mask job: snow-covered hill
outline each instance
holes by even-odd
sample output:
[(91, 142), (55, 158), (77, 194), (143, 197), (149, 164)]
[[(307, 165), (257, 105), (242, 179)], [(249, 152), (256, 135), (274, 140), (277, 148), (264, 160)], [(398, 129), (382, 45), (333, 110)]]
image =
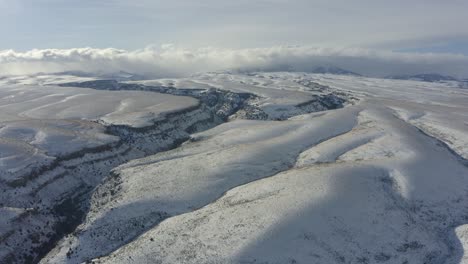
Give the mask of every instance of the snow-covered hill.
[[(22, 187), (2, 186), (10, 198), (19, 197), (19, 202), (2, 195), (1, 240), (3, 261), (25, 260), (17, 251), (35, 249), (29, 260), (44, 263), (79, 263), (92, 260), (101, 263), (465, 263), (464, 248), (468, 243), (467, 229), (468, 219), (468, 91), (446, 83), (366, 78), (360, 76), (295, 73), (251, 73), (247, 74), (205, 73), (188, 78), (122, 82), (75, 80), (70, 85), (94, 89), (60, 87), (74, 93), (95, 93), (97, 99), (116, 93), (132, 93), (131, 99), (145, 98), (135, 102), (125, 115), (145, 109), (159, 117), (158, 110), (178, 106), (162, 118), (131, 114), (136, 127), (102, 119), (106, 114), (91, 117), (82, 112), (84, 120), (101, 120), (91, 132), (95, 137), (110, 138), (121, 144), (67, 161), (53, 170), (40, 173)], [(78, 228), (54, 233), (54, 228), (46, 228), (55, 239), (47, 240), (47, 234), (33, 231), (36, 226), (51, 220)], [(79, 190), (80, 182), (88, 188), (85, 195), (70, 201), (70, 191), (55, 195), (64, 185), (69, 190)], [(74, 219), (68, 211), (77, 205), (82, 212)], [(26, 205), (41, 198), (47, 206)], [(59, 182), (59, 172), (74, 175)], [(34, 116), (34, 122), (44, 122), (44, 116)], [(158, 109), (158, 100), (171, 103)], [(12, 111), (8, 116), (19, 116), (20, 111)], [(45, 92), (59, 88), (43, 86)], [(23, 100), (24, 107), (36, 101)], [(65, 116), (59, 116), (60, 122), (69, 122)], [(114, 103), (113, 107), (103, 113), (116, 112)], [(46, 206), (58, 207), (62, 210), (50, 210)], [(18, 242), (25, 238), (29, 241), (24, 244)]]

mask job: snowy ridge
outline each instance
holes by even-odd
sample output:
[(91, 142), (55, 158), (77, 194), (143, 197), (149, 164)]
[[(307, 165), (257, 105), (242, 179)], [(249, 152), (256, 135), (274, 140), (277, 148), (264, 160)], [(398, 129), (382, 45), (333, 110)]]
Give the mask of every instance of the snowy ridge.
[[(215, 73), (198, 74), (190, 78), (124, 82), (97, 80), (62, 84), (97, 90), (124, 90), (137, 93), (152, 92), (197, 98), (198, 105), (164, 115), (162, 119), (152, 119), (153, 125), (138, 127), (104, 123), (106, 132), (118, 137), (121, 145), (66, 162), (66, 166), (40, 176), (36, 196), (63, 209), (71, 205), (84, 207), (84, 218), (74, 218), (73, 227), (39, 262), (44, 263), (79, 263), (90, 261), (103, 263), (465, 263), (466, 229), (468, 210), (467, 123), (468, 92), (450, 84), (319, 74), (289, 73), (249, 73), (245, 74)], [(2, 209), (8, 217), (1, 221), (2, 243), (14, 241), (22, 236), (8, 230), (10, 221), (34, 228), (49, 219), (46, 213), (34, 217), (36, 225), (26, 221), (34, 212), (23, 205), (13, 206), (13, 201)], [(66, 183), (76, 186), (66, 175), (71, 172), (78, 180), (89, 164), (91, 169), (102, 168), (83, 180), (83, 196), (71, 197), (65, 192), (60, 203), (46, 194), (60, 191)], [(41, 207), (32, 210), (47, 212)]]
[[(88, 119), (113, 111), (113, 103), (121, 96), (131, 96), (139, 105), (138, 96), (154, 97), (152, 103), (157, 102), (157, 94), (153, 93), (117, 92), (113, 93), (90, 90), (53, 87), (8, 86), (2, 88), (2, 92), (7, 93), (2, 102), (4, 108), (1, 132), (2, 188), (1, 202), (2, 208), (12, 208), (21, 213), (16, 217), (9, 219), (0, 231), (2, 247), (0, 254), (1, 259), (7, 263), (22, 262), (37, 262), (37, 257), (48, 251), (52, 243), (65, 233), (71, 232), (81, 219), (80, 215), (87, 209), (87, 198), (94, 187), (108, 174), (110, 169), (122, 163), (149, 154), (138, 147), (135, 140), (131, 142), (116, 131), (109, 135), (109, 128)], [(175, 103), (181, 103), (184, 98), (171, 98), (167, 95), (161, 95), (160, 100), (168, 101), (172, 99), (175, 104), (166, 109), (178, 111), (174, 106), (187, 111), (177, 114), (165, 111), (163, 107), (157, 108), (160, 114), (140, 115), (153, 120), (161, 120), (162, 116), (172, 125), (140, 133), (140, 136), (152, 141), (143, 145), (153, 153), (168, 148), (188, 137), (187, 128), (198, 124), (208, 126), (213, 123), (211, 109), (202, 109), (197, 100), (190, 98), (185, 98), (194, 102), (193, 106)], [(86, 94), (103, 103), (99, 106), (102, 112), (90, 112), (85, 108), (82, 112), (68, 110), (84, 102), (70, 102), (59, 108), (48, 109), (51, 105), (58, 106), (66, 94), (78, 92), (81, 96)], [(139, 124), (135, 127), (119, 125), (121, 134), (125, 128), (130, 131), (143, 128)], [(118, 113), (125, 115), (135, 109), (129, 109)], [(71, 119), (62, 115), (64, 111), (71, 114)], [(37, 156), (44, 157), (46, 162), (38, 161)], [(30, 111), (29, 108), (38, 108), (42, 111)], [(102, 100), (113, 99), (105, 105)], [(52, 117), (55, 113), (57, 119), (42, 119)], [(136, 122), (154, 122), (141, 119)], [(77, 117), (84, 118), (77, 121)]]
[[(150, 115), (142, 115), (133, 121), (142, 124), (151, 122), (152, 126), (142, 126), (131, 127), (120, 123), (103, 125), (87, 120), (63, 119), (40, 119), (39, 112), (33, 112), (36, 116), (17, 117), (13, 108), (7, 108), (9, 112), (3, 113), (6, 120), (2, 129), (2, 157), (4, 162), (0, 168), (11, 172), (0, 174), (6, 182), (2, 186), (2, 206), (24, 211), (20, 216), (6, 221), (12, 225), (6, 225), (0, 230), (1, 242), (4, 246), (0, 252), (1, 258), (8, 263), (17, 261), (36, 262), (35, 257), (48, 251), (52, 241), (56, 240), (65, 233), (71, 232), (81, 219), (81, 215), (88, 209), (87, 201), (93, 188), (109, 174), (110, 169), (124, 162), (176, 146), (189, 137), (189, 133), (205, 129), (222, 122), (223, 116), (217, 116), (217, 108), (223, 108), (230, 113), (232, 106), (242, 102), (228, 99), (215, 100), (211, 106), (201, 103), (184, 106), (183, 102), (185, 98), (195, 102), (199, 102), (193, 98), (175, 97), (156, 93), (130, 92), (105, 92), (79, 88), (41, 87), (39, 91), (30, 91), (30, 86), (7, 86), (3, 91), (8, 93), (12, 90), (17, 94), (3, 97), (9, 105), (14, 97), (16, 108), (27, 109), (38, 106), (36, 98), (44, 98), (48, 92), (63, 91), (63, 93), (91, 93), (93, 97), (116, 98), (115, 93), (122, 95), (131, 95), (138, 105), (138, 96), (146, 96), (155, 104), (159, 98), (167, 103), (172, 101), (171, 108), (177, 107), (181, 109), (170, 112), (160, 104), (157, 109), (161, 114), (157, 115), (155, 111), (147, 110)], [(42, 153), (46, 155), (55, 155), (42, 164), (26, 156), (33, 154), (37, 156)], [(44, 149), (38, 151), (38, 147), (31, 146), (37, 143), (38, 134), (44, 135), (42, 142), (50, 143), (39, 145)], [(19, 167), (12, 179), (12, 166), (25, 166), (29, 169)], [(81, 133), (79, 129), (82, 124), (87, 134)], [(81, 112), (81, 118), (89, 118), (85, 112)], [(55, 114), (60, 115), (60, 111), (51, 111), (49, 115)], [(80, 116), (79, 112), (71, 111), (76, 117)], [(11, 149), (10, 145), (25, 147)], [(29, 96), (26, 100), (16, 95)], [(65, 110), (74, 104), (65, 104)], [(223, 94), (219, 94), (219, 99), (223, 99)], [(81, 136), (77, 140), (71, 136)], [(111, 103), (108, 109), (114, 109)], [(41, 107), (45, 116), (45, 107)], [(24, 118), (15, 122), (15, 118)], [(64, 137), (58, 132), (70, 136)], [(14, 157), (15, 165), (10, 157)]]
[[(3, 107), (8, 111), (3, 112), (3, 150), (12, 152), (8, 147), (20, 143), (33, 149), (29, 151), (26, 147), (13, 149), (14, 153), (4, 159), (17, 161), (17, 175), (11, 176), (3, 188), (2, 205), (24, 211), (21, 217), (6, 220), (15, 226), (6, 226), (1, 230), (3, 248), (0, 252), (2, 259), (8, 262), (22, 261), (35, 263), (63, 235), (69, 233), (82, 221), (82, 216), (89, 210), (89, 200), (95, 186), (103, 180), (113, 182), (111, 169), (127, 161), (175, 147), (189, 138), (189, 134), (206, 129), (238, 116), (232, 115), (239, 112), (248, 113), (249, 118), (258, 119), (268, 118), (261, 109), (247, 102), (258, 97), (248, 93), (235, 93), (207, 87), (198, 90), (163, 87), (153, 87), (102, 80), (86, 80), (78, 83), (59, 84), (63, 86), (93, 87), (89, 89), (68, 87), (8, 85), (4, 87)], [(305, 106), (298, 106), (294, 113), (287, 113), (288, 109), (278, 110), (289, 116), (302, 112), (316, 111), (328, 107), (340, 107), (343, 101), (337, 97), (329, 96), (322, 99), (317, 97)], [(71, 135), (79, 138), (72, 141), (77, 145), (69, 144)], [(26, 153), (34, 153), (36, 160), (27, 157)], [(46, 157), (44, 162), (38, 162), (41, 153)], [(79, 127), (73, 124), (82, 125), (86, 130), (80, 132)], [(78, 141), (82, 138), (88, 141)]]
[[(467, 104), (465, 92), (438, 84), (322, 75), (297, 76), (360, 96), (363, 100), (354, 107), (341, 110), (359, 119), (359, 124), (349, 127), (344, 134), (338, 134), (303, 150), (286, 170), (265, 179), (251, 182), (227, 192), (222, 198), (199, 209), (167, 219), (132, 242), (109, 255), (95, 261), (106, 263), (158, 262), (163, 263), (459, 263), (463, 257), (462, 229), (456, 227), (465, 223), (468, 209), (462, 205), (466, 203), (468, 168), (457, 153), (465, 155), (463, 148), (451, 149), (455, 144), (464, 145), (467, 129), (457, 125), (466, 123), (466, 115), (462, 114)], [(268, 140), (270, 134), (284, 134), (281, 124), (265, 131), (257, 128), (250, 132), (248, 123), (235, 121), (194, 136), (194, 143), (185, 144), (184, 149), (199, 148), (213, 149), (209, 142), (213, 142), (223, 148), (230, 147), (225, 142), (243, 143), (245, 137), (258, 141)], [(207, 167), (223, 172), (231, 166), (217, 163), (207, 164), (188, 159), (185, 150), (158, 155), (154, 159), (123, 166), (122, 175), (150, 172), (152, 166), (162, 170), (165, 163), (179, 160), (177, 172), (170, 173), (172, 179), (180, 179), (193, 165), (205, 175)], [(432, 117), (420, 121), (427, 126), (445, 118), (448, 135), (461, 130), (460, 138), (443, 145), (447, 138), (437, 133), (430, 137), (413, 124), (412, 119), (426, 117)], [(248, 168), (255, 159), (238, 159), (253, 151), (242, 148), (241, 153), (233, 154), (239, 167)], [(294, 117), (290, 122), (303, 119), (318, 122), (327, 127), (326, 123), (321, 123), (327, 114)], [(132, 201), (126, 193), (146, 193), (123, 188), (122, 202)], [(139, 186), (129, 177), (120, 184), (134, 188)], [(253, 169), (246, 169), (228, 179), (250, 174)], [(203, 160), (212, 160), (220, 154), (208, 152)], [(336, 126), (343, 126), (343, 121), (333, 120), (328, 123)], [(160, 174), (154, 171), (147, 181), (156, 180)], [(79, 249), (70, 255), (73, 264), (74, 254), (81, 255)], [(410, 119), (400, 116), (404, 108)], [(281, 146), (283, 156), (289, 149)], [(161, 181), (158, 190), (166, 189)], [(194, 155), (202, 155), (203, 151), (194, 151)], [(254, 151), (255, 158), (264, 156)], [(421, 116), (419, 109), (424, 109), (426, 114)], [(278, 155), (270, 149), (267, 153)]]
[[(361, 122), (353, 130), (313, 146), (301, 154), (303, 161), (307, 159), (306, 152), (316, 151), (318, 158), (265, 179), (243, 185), (228, 192), (220, 199), (201, 209), (168, 219), (136, 240), (107, 257), (99, 259), (99, 263), (126, 263), (130, 262), (151, 263), (289, 263), (405, 263), (456, 263), (463, 252), (459, 243), (453, 236), (452, 229), (465, 221), (468, 209), (460, 206), (466, 203), (467, 168), (448, 150), (410, 125), (394, 117), (390, 109), (374, 105), (366, 105), (359, 117)], [(380, 134), (372, 139), (360, 140), (360, 145), (350, 139), (363, 132)], [(329, 158), (334, 149), (341, 149), (335, 158)]]
[[(135, 232), (141, 232), (159, 222), (161, 218), (186, 212), (203, 206), (215, 200), (228, 190), (234, 187), (254, 180), (272, 175), (292, 167), (298, 154), (306, 147), (347, 131), (353, 127), (355, 120), (352, 116), (355, 110), (323, 115), (324, 123), (316, 122), (307, 118), (292, 121), (235, 121), (227, 123), (228, 127), (240, 122), (242, 128), (225, 130), (224, 124), (213, 129), (216, 135), (194, 144), (187, 144), (173, 151), (140, 160), (133, 161), (113, 171), (118, 179), (98, 190), (86, 220), (76, 231), (76, 235), (64, 240), (56, 257), (45, 262), (60, 262), (68, 260), (78, 263), (111, 249), (135, 236)], [(105, 193), (107, 197), (111, 192), (115, 193), (103, 204), (100, 196)], [(343, 124), (333, 129), (332, 122), (339, 122)], [(281, 128), (279, 132), (272, 132), (275, 128)], [(197, 137), (205, 137), (202, 132)], [(210, 158), (210, 163), (203, 162)], [(191, 164), (187, 169), (184, 164)], [(323, 125), (326, 121), (330, 125)], [(173, 175), (169, 179), (166, 175)]]

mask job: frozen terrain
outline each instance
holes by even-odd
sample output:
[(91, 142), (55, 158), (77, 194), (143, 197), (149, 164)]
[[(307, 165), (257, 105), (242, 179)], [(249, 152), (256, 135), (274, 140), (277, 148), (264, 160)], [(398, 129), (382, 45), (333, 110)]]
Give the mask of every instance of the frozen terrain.
[[(69, 88), (46, 85), (7, 84), (0, 87), (0, 203), (2, 214), (0, 229), (0, 258), (2, 263), (37, 262), (35, 258), (47, 250), (49, 242), (55, 240), (69, 228), (73, 228), (73, 221), (79, 220), (81, 213), (86, 206), (86, 196), (112, 168), (123, 162), (168, 148), (181, 138), (189, 137), (187, 133), (183, 131), (186, 127), (211, 118), (210, 114), (199, 109), (201, 103), (194, 98), (147, 92), (125, 91), (103, 91), (81, 88)], [(164, 121), (171, 122), (170, 126), (146, 129)], [(125, 134), (137, 130), (131, 137)], [(172, 133), (176, 135), (169, 137), (164, 133)], [(179, 119), (190, 118), (189, 122)]]
[(105, 134), (103, 124), (124, 125), (137, 128), (151, 125), (156, 120), (164, 118), (165, 114), (195, 106), (199, 103), (196, 99), (188, 97), (177, 97), (169, 95), (144, 92), (120, 91), (106, 92), (89, 89), (55, 87), (51, 86), (5, 85), (0, 88), (0, 148), (2, 152), (0, 156), (0, 180), (8, 182), (14, 181), (26, 174), (52, 162), (56, 157), (69, 155), (83, 149), (88, 149), (109, 144), (118, 140), (115, 136)]
[(67, 74), (36, 74), (34, 75), (16, 75), (0, 76), (0, 85), (4, 86), (7, 85), (12, 85), (16, 84), (25, 85), (51, 85), (58, 84), (66, 82), (79, 82), (97, 80), (93, 77), (86, 77), (78, 76)]
[[(42, 85), (24, 96), (32, 96), (1, 114), (20, 122), (14, 125), (21, 131), (41, 126), (33, 122), (52, 124), (88, 135), (87, 142), (111, 145), (34, 175), (23, 187), (5, 186), (0, 219), (1, 258), (8, 264), (18, 260), (44, 263), (80, 263), (92, 260), (97, 263), (468, 263), (464, 251), (468, 244), (468, 91), (451, 84), (307, 73), (206, 73), (184, 78), (128, 82), (68, 79), (76, 88)], [(55, 102), (88, 92), (113, 107), (77, 114), (47, 101), (44, 111), (49, 112), (51, 119), (35, 109), (34, 93), (58, 93), (54, 89), (64, 89)], [(47, 235), (32, 230), (51, 219), (60, 225), (46, 229), (54, 237), (47, 243)], [(118, 95), (130, 93), (133, 104), (119, 113)], [(47, 244), (28, 258), (12, 251)], [(1, 85), (2, 93), (30, 86)], [(15, 140), (34, 146), (34, 140), (24, 137)], [(57, 147), (49, 144), (42, 148), (41, 155)], [(2, 136), (8, 151), (13, 140)], [(53, 233), (67, 223), (74, 228)], [(83, 213), (75, 215), (67, 211), (76, 207)], [(87, 194), (76, 197), (69, 193), (78, 190)], [(64, 106), (73, 107), (73, 97)], [(24, 245), (13, 245), (28, 237)], [(25, 156), (26, 150), (12, 150)]]
[[(331, 92), (328, 88), (317, 83), (305, 81), (301, 83), (302, 79), (295, 76), (285, 76), (282, 78), (260, 74), (236, 75), (225, 73), (208, 73), (204, 74), (199, 74), (187, 79), (167, 79), (144, 81), (135, 81), (130, 83), (142, 84), (149, 86), (162, 86), (178, 88), (188, 88), (201, 89), (214, 88), (231, 91), (237, 93), (249, 93), (258, 96), (252, 103), (264, 112), (271, 119), (285, 119), (292, 116), (319, 110), (326, 110), (334, 106), (320, 105), (317, 101), (318, 96), (325, 96)], [(343, 102), (330, 100), (330, 103), (338, 105)]]

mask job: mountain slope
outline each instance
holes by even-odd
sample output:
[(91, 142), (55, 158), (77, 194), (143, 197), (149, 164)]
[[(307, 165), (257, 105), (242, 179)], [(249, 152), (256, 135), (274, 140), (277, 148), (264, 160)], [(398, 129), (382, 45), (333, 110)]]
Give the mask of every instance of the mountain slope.
[(389, 76), (386, 78), (395, 79), (408, 80), (412, 80), (430, 82), (451, 81), (458, 81), (457, 79), (451, 76), (448, 76), (435, 73), (428, 73), (426, 74), (405, 75), (397, 75)]

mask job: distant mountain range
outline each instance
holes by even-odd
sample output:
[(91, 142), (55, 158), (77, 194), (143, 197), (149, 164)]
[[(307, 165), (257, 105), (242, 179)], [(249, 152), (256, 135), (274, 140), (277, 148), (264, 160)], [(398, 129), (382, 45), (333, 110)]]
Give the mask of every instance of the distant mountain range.
[(424, 74), (406, 75), (395, 75), (386, 77), (386, 78), (391, 79), (412, 80), (422, 81), (429, 82), (451, 81), (461, 81), (454, 77), (435, 73), (422, 73)]
[(92, 77), (106, 79), (110, 79), (120, 81), (132, 81), (148, 79), (146, 76), (131, 73), (123, 71), (120, 71), (112, 73), (106, 73), (100, 72), (92, 73), (81, 71), (67, 71), (63, 72), (53, 73), (55, 75), (71, 75), (79, 77)]
[(361, 76), (360, 74), (347, 70), (338, 67), (330, 66), (322, 66), (314, 68), (311, 72), (310, 70), (311, 73), (328, 74), (347, 75), (357, 76)]
[[(143, 75), (131, 73), (124, 71), (120, 71), (112, 73), (96, 72), (93, 73), (81, 71), (67, 71), (63, 72), (51, 73), (54, 75), (71, 75), (81, 77), (90, 77), (120, 81), (133, 81), (151, 79), (151, 77)], [(418, 74), (412, 74), (390, 75), (383, 78), (389, 79), (410, 80), (429, 82), (445, 82), (449, 81), (458, 82), (461, 88), (468, 88), (468, 79), (458, 79), (452, 76), (435, 73), (422, 73)], [(343, 75), (354, 76), (363, 76), (361, 74), (338, 67), (334, 66), (319, 66), (306, 71), (310, 73)], [(291, 67), (283, 65), (278, 69), (269, 69), (265, 71), (288, 71), (295, 72), (296, 70)], [(247, 74), (253, 71), (263, 71), (266, 69), (251, 69), (248, 71), (243, 71), (239, 70), (231, 71), (221, 71), (224, 73), (228, 73), (230, 74), (235, 72)], [(42, 72), (37, 75), (43, 74)]]

